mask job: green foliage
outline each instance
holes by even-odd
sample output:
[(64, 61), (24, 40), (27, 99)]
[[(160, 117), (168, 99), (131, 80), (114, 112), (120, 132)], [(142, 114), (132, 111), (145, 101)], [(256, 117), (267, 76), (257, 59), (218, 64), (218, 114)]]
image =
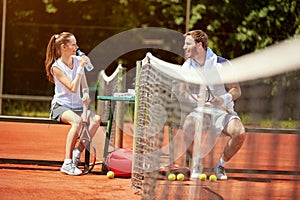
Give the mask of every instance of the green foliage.
[(51, 0), (43, 0), (43, 3), (45, 3), (45, 11), (50, 14), (52, 13), (52, 14), (57, 12), (59, 10), (53, 5), (53, 1)]
[(198, 21), (201, 20), (202, 20), (203, 16), (206, 12), (206, 6), (203, 4), (198, 4), (194, 6), (193, 6), (191, 10), (191, 15), (189, 25), (189, 29), (193, 29), (193, 28)]
[(275, 43), (284, 39), (289, 38), (296, 34), (299, 30), (300, 10), (300, 6), (297, 0), (288, 1), (280, 0), (272, 0), (267, 3), (263, 1), (264, 2), (258, 2), (254, 5), (249, 14), (245, 16), (241, 24), (237, 28), (237, 35), (236, 39), (242, 42), (242, 48), (244, 49), (249, 48), (260, 49)]
[(253, 127), (275, 128), (280, 128), (295, 129), (299, 129), (300, 125), (299, 121), (288, 119), (290, 120), (276, 120), (269, 117), (270, 118), (266, 117), (262, 118), (254, 114), (240, 114), (240, 116), (241, 120), (244, 125), (244, 126)]
[[(112, 0), (108, 1), (88, 0), (14, 0), (7, 3), (7, 25), (6, 36), (4, 93), (13, 94), (24, 94), (52, 96), (54, 86), (47, 81), (44, 70), (45, 49), (51, 35), (64, 31), (73, 31), (78, 39), (80, 48), (86, 52), (90, 52), (94, 47), (106, 39), (123, 31), (139, 27), (162, 27), (175, 30), (184, 33), (185, 29), (186, 9), (186, 1), (180, 0), (149, 0), (145, 1), (135, 0)], [(191, 8), (188, 29), (202, 29), (208, 33), (210, 40), (209, 46), (219, 55), (231, 59), (252, 52), (283, 40), (300, 34), (300, 4), (298, 0), (271, 0), (267, 1), (247, 0), (243, 1), (237, 0), (204, 0), (200, 1), (191, 1)], [(266, 79), (264, 83), (272, 85), (271, 96), (285, 94), (283, 90), (299, 91), (294, 87), (299, 83), (299, 72), (293, 72), (276, 79)], [(121, 58), (126, 63), (133, 63), (142, 57), (147, 50), (142, 50), (128, 53), (126, 57)], [(292, 112), (295, 101), (289, 100), (286, 110)], [(166, 54), (161, 53), (162, 57)], [(175, 58), (172, 60), (181, 60)], [(15, 108), (11, 110), (19, 110)]]
[(3, 101), (3, 113), (1, 113), (5, 115), (20, 116), (41, 117), (49, 117), (49, 103), (47, 102), (30, 101), (20, 100), (7, 100)]

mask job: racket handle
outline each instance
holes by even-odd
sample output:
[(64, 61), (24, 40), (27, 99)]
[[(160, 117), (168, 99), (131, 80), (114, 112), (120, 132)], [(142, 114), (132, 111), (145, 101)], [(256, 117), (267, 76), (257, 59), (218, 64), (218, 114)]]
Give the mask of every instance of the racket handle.
[(85, 123), (87, 120), (87, 109), (88, 111), (87, 105), (84, 104), (83, 107), (83, 113), (82, 118)]

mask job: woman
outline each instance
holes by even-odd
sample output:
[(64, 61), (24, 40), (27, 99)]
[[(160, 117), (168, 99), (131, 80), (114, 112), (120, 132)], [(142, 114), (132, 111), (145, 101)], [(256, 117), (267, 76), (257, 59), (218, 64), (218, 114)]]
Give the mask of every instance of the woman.
[[(83, 105), (87, 106), (90, 102), (89, 95), (89, 91), (84, 70), (84, 64), (90, 61), (87, 56), (80, 57), (76, 56), (76, 51), (78, 48), (75, 37), (72, 33), (66, 32), (62, 32), (51, 37), (47, 47), (45, 65), (47, 76), (50, 82), (55, 83), (55, 93), (51, 105), (51, 118), (63, 123), (70, 124), (71, 126), (66, 139), (66, 152), (65, 159), (60, 171), (69, 175), (79, 175), (83, 172), (77, 168), (81, 153), (83, 151), (85, 144), (81, 142), (76, 149), (75, 146), (82, 124), (82, 119)], [(87, 111), (87, 119), (89, 123), (89, 130), (91, 138), (95, 134), (100, 124), (101, 120), (99, 115), (95, 115), (92, 111)]]

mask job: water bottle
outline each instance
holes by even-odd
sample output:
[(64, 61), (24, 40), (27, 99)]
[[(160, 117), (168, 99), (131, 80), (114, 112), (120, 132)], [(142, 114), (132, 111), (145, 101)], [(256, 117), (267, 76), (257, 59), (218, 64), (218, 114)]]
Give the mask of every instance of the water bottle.
[[(84, 64), (84, 68), (85, 67), (87, 71), (91, 71), (95, 68), (94, 67), (91, 62), (87, 62)], [(85, 53), (78, 49), (77, 52), (78, 56), (84, 56), (85, 54)]]

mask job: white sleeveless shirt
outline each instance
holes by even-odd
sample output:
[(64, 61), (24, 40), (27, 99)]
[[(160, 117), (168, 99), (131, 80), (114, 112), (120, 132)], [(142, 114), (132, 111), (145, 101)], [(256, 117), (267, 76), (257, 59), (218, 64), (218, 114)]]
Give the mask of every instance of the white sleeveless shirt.
[[(60, 104), (61, 105), (72, 109), (81, 108), (83, 107), (83, 103), (81, 97), (81, 89), (80, 85), (76, 93), (71, 92), (68, 88), (67, 88), (54, 76), (55, 89), (55, 93), (51, 103), (51, 107), (52, 106), (56, 103)], [(52, 76), (53, 74), (53, 67), (59, 68), (72, 82), (75, 78), (77, 69), (79, 66), (80, 59), (76, 56), (73, 56), (73, 69), (71, 69), (64, 64), (60, 58), (55, 61), (52, 65), (51, 70)]]

